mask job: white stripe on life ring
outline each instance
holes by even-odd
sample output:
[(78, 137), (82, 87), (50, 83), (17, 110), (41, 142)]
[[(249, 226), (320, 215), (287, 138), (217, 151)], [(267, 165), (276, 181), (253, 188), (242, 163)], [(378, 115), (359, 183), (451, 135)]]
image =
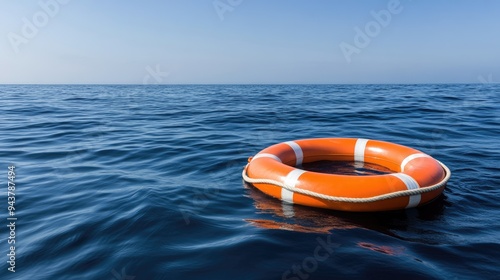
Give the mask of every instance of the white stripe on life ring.
[(422, 153), (418, 153), (407, 156), (402, 162), (401, 165), (401, 172), (404, 172), (404, 169), (405, 167), (411, 160), (422, 157), (430, 157), (429, 155)]
[[(408, 175), (403, 173), (393, 173), (389, 175), (392, 175), (400, 179), (406, 186), (408, 190), (418, 189), (420, 187), (416, 181), (415, 180), (415, 179)], [(421, 195), (419, 193), (418, 195), (414, 195), (409, 197), (409, 202), (406, 208), (411, 208), (416, 206), (420, 203), (421, 199)]]
[[(299, 169), (293, 169), (285, 178), (284, 183), (286, 186), (294, 188), (296, 185), (300, 176), (307, 171)], [(291, 203), (293, 203), (293, 195), (294, 193), (282, 187), (281, 192), (281, 199), (286, 202)]]
[(263, 154), (258, 154), (253, 157), (252, 160), (252, 161), (258, 158), (262, 158), (266, 157), (267, 158), (271, 158), (276, 160), (280, 162), (282, 162), (280, 158), (277, 156), (273, 154), (267, 153), (261, 153)]
[(361, 139), (357, 139), (354, 150), (354, 161), (357, 162), (364, 162), (364, 158), (365, 150), (367, 143), (370, 140), (359, 138)]
[(292, 141), (287, 141), (289, 142), (285, 142), (285, 144), (289, 145), (293, 150), (295, 154), (296, 158), (296, 162), (295, 166), (297, 166), (297, 167), (302, 165), (303, 157), (303, 152), (301, 148), (296, 142)]

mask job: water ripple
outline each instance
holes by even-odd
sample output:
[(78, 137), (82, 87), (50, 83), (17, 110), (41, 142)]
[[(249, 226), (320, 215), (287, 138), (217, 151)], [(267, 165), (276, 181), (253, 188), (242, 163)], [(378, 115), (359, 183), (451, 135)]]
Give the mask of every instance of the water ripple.
[[(2, 101), (0, 156), (5, 164), (16, 164), (18, 231), (18, 279), (116, 279), (127, 276), (137, 279), (267, 279), (300, 277), (292, 273), (294, 266), (305, 266), (311, 279), (385, 277), (388, 270), (393, 277), (436, 279), (471, 278), (494, 279), (498, 272), (500, 222), (498, 217), (500, 136), (500, 86), (496, 85), (212, 85), (168, 86), (100, 85), (48, 86), (0, 85), (0, 97)], [(414, 209), (381, 213), (347, 213), (286, 205), (242, 183), (240, 173), (248, 158), (267, 146), (284, 141), (315, 137), (358, 137), (391, 141), (419, 149), (446, 163), (454, 173), (443, 195), (430, 204)], [(314, 260), (316, 249), (329, 244), (323, 261)], [(7, 242), (2, 238), (2, 251), (7, 252)]]

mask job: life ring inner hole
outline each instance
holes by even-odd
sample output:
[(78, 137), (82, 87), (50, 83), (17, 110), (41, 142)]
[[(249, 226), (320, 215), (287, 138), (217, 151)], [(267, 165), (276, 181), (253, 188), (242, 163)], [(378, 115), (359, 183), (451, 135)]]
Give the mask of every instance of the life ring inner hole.
[(344, 161), (322, 160), (318, 161), (303, 163), (300, 169), (308, 171), (320, 173), (342, 175), (357, 176), (380, 175), (390, 174), (396, 172), (386, 167), (378, 164), (366, 162)]

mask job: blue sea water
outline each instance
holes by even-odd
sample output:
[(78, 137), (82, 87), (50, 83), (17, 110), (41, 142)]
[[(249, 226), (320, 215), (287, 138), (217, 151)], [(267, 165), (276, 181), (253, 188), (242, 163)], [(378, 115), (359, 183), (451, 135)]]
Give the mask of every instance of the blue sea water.
[[(388, 279), (498, 279), (500, 256), (500, 84), (440, 84), (436, 85), (181, 85), (150, 86), (130, 85), (0, 85), (0, 138), (0, 219), (7, 225), (8, 212), (7, 187), (9, 165), (15, 165), (16, 273), (8, 271), (9, 229), (3, 225), (0, 230), (0, 279)], [(419, 149), (445, 163), (453, 172), (443, 195), (429, 205), (414, 209), (381, 213), (347, 213), (285, 205), (242, 182), (241, 172), (248, 158), (267, 146), (284, 141), (315, 137), (357, 137), (390, 141)]]

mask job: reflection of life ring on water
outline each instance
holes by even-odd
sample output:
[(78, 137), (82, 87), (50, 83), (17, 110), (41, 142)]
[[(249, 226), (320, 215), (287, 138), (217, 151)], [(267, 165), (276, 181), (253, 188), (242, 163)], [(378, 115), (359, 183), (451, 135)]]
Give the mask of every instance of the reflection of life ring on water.
[(252, 200), (257, 211), (256, 216), (244, 219), (247, 222), (256, 227), (267, 229), (286, 230), (298, 232), (328, 234), (333, 230), (359, 228), (358, 222), (352, 220), (352, 216), (345, 216), (353, 213), (338, 213), (342, 215), (332, 215), (327, 211), (312, 211), (306, 207), (296, 207), (292, 204), (284, 203), (278, 200), (271, 198), (245, 182), (244, 186), (247, 190), (247, 194)]
[[(409, 208), (425, 204), (441, 194), (451, 174), (450, 170), (442, 163), (419, 151), (408, 147), (386, 142), (363, 139), (339, 138), (321, 138), (300, 140), (281, 143), (266, 148), (250, 159), (242, 174), (245, 181), (253, 185), (264, 193), (290, 203), (294, 203), (308, 206), (347, 211), (382, 211)], [(380, 175), (356, 176), (329, 174), (306, 171), (298, 168), (304, 163), (314, 162), (319, 160), (340, 161), (354, 161), (360, 163), (369, 163), (381, 165), (395, 171), (395, 173)]]

